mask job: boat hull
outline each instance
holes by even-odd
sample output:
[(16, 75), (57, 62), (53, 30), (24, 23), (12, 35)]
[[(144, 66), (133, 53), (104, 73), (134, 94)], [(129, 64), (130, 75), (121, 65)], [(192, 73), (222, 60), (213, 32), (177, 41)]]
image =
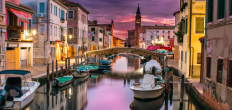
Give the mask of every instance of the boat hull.
[(68, 77), (72, 77), (71, 79), (63, 83), (58, 82), (60, 83), (57, 85), (53, 83), (52, 84), (53, 87), (62, 87), (67, 85), (71, 83), (73, 79), (73, 77), (74, 76), (66, 76)]
[(164, 92), (164, 88), (159, 88), (161, 89), (149, 90), (139, 90), (131, 89), (133, 92), (135, 98), (146, 99), (150, 99), (157, 98), (163, 94)]
[(89, 71), (88, 73), (83, 73), (81, 74), (77, 72), (74, 72), (73, 74), (74, 78), (79, 78), (84, 77), (88, 75), (89, 75)]

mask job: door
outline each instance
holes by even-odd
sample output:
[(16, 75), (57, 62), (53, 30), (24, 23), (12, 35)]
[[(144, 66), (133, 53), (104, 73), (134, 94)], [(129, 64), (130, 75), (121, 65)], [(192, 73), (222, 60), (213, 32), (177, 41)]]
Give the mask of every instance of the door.
[(26, 68), (27, 68), (27, 57), (28, 59), (27, 54), (28, 53), (27, 49), (21, 49), (21, 69)]
[(15, 68), (15, 50), (14, 49), (8, 50), (10, 49), (6, 50), (6, 70), (14, 70)]

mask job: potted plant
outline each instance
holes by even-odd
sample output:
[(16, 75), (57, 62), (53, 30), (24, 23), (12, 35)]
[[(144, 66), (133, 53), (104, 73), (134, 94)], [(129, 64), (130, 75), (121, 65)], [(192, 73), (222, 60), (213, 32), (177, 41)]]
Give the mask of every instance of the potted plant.
[(22, 26), (12, 25), (8, 25), (7, 28), (7, 30), (15, 30), (19, 31), (23, 30), (23, 27)]

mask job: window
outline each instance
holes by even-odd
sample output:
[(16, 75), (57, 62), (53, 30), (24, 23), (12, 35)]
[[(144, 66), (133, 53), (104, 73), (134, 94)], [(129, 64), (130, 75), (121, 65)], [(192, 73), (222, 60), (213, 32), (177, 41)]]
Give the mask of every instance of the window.
[(0, 0), (0, 12), (4, 11), (3, 10), (3, 0)]
[(225, 0), (218, 0), (217, 7), (217, 19), (221, 19), (224, 18), (225, 12)]
[(187, 34), (188, 30), (188, 18), (186, 18), (185, 23), (185, 34)]
[(28, 19), (29, 23), (28, 24), (28, 30), (27, 28), (29, 34), (30, 33), (31, 33), (32, 28), (32, 24), (33, 24), (31, 19)]
[(170, 31), (167, 32), (170, 34)]
[(66, 21), (67, 19), (67, 12), (66, 14)]
[(52, 12), (52, 3), (51, 5), (51, 14)]
[(151, 39), (153, 39), (153, 36), (151, 36)]
[(183, 51), (181, 51), (181, 60), (183, 63)]
[(162, 32), (165, 33), (165, 31)]
[(204, 33), (204, 17), (196, 17), (195, 29), (195, 33)]
[(92, 36), (92, 41), (94, 41), (94, 36)]
[(51, 33), (52, 36), (52, 24), (51, 26), (50, 32), (51, 31), (50, 33)]
[(144, 42), (144, 37), (143, 40)]
[(60, 7), (59, 9), (59, 18), (60, 16)]
[(170, 36), (168, 36), (168, 39), (170, 39)]
[(102, 42), (102, 38), (99, 38), (99, 41)]
[(227, 86), (232, 87), (232, 78), (231, 80), (232, 76), (232, 60), (229, 60), (228, 63), (228, 67), (227, 80)]
[(187, 52), (185, 52), (185, 63), (187, 63)]
[(95, 28), (91, 28), (91, 31), (95, 31)]
[(56, 17), (57, 15), (57, 6), (56, 8)]
[(197, 64), (201, 64), (202, 56), (201, 58), (201, 53), (197, 53)]
[(207, 61), (206, 67), (207, 65), (206, 74), (207, 72), (207, 77), (210, 78), (211, 76), (211, 57), (207, 57), (206, 60), (207, 60), (206, 63)]
[(207, 15), (208, 15), (207, 18), (208, 22), (207, 20), (208, 23), (213, 21), (213, 4), (214, 0), (207, 0), (208, 9), (206, 10), (208, 10)]
[(64, 20), (64, 10), (61, 10), (61, 14), (60, 18)]
[(54, 15), (56, 15), (55, 11), (56, 12), (55, 10), (56, 8), (54, 5)]
[(73, 11), (69, 10), (68, 13), (68, 18), (70, 18), (70, 19), (74, 18), (73, 15)]
[(229, 0), (229, 14), (231, 17), (232, 13), (232, 0)]
[(73, 37), (73, 28), (68, 28), (68, 35), (72, 35)]
[(40, 31), (39, 30), (40, 33), (38, 34), (43, 35), (44, 35), (44, 25), (40, 25), (40, 29), (39, 27)]
[(23, 28), (21, 32), (24, 32), (24, 22), (21, 22), (20, 24)]
[(101, 32), (99, 33), (103, 33), (103, 30), (102, 29), (98, 30)]
[(45, 3), (39, 3), (39, 13), (45, 13)]
[(223, 59), (218, 59), (217, 73), (217, 81), (218, 83), (222, 83), (222, 79), (223, 69)]
[(157, 36), (158, 41), (159, 40), (159, 36)]

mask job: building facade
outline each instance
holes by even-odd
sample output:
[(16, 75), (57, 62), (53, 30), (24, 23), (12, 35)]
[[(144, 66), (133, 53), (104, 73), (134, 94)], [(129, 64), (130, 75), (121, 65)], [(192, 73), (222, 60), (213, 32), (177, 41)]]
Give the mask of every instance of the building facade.
[(68, 21), (67, 28), (68, 39), (69, 38), (67, 41), (69, 46), (68, 47), (68, 57), (74, 58), (76, 56), (84, 55), (82, 54), (87, 51), (88, 45), (88, 16), (89, 12), (83, 7), (80, 4), (72, 2), (65, 0), (60, 0), (64, 5), (68, 7), (67, 20)]
[[(179, 37), (174, 34), (174, 61), (177, 62), (179, 61), (179, 47), (178, 42), (179, 44), (178, 38)], [(178, 11), (173, 14), (175, 17), (175, 21), (174, 32), (178, 32), (178, 26), (180, 22), (180, 11)]]
[(91, 33), (88, 40), (89, 50), (91, 51), (96, 50), (103, 49), (103, 41), (104, 31), (104, 27), (100, 26), (95, 19), (93, 22), (89, 21), (88, 29), (88, 33)]
[(5, 14), (5, 9), (6, 11), (5, 4), (5, 0), (1, 0), (0, 3), (1, 1), (0, 6), (0, 67), (1, 65), (0, 70), (1, 71), (6, 69), (6, 45), (7, 47), (5, 40), (5, 34), (7, 30), (7, 26), (5, 20), (6, 15)]
[(98, 25), (104, 28), (104, 36), (103, 40), (104, 44), (103, 47), (106, 48), (111, 48), (112, 46), (113, 41), (112, 43), (113, 35), (113, 33), (114, 23), (112, 19), (111, 24), (100, 24)]
[(190, 5), (188, 0), (180, 0), (180, 19), (179, 23), (177, 23), (176, 27), (179, 30), (175, 31), (175, 35), (177, 36), (177, 40), (179, 47), (179, 65), (178, 65), (181, 70), (186, 76), (187, 77), (193, 77), (198, 78), (200, 79), (201, 59), (201, 43), (198, 39), (203, 36), (204, 36), (205, 32), (204, 29), (205, 25), (205, 10), (206, 5), (205, 1), (199, 0), (193, 0), (192, 3), (192, 11), (190, 11)]
[(205, 22), (206, 28), (206, 33), (204, 45), (204, 61), (203, 68), (204, 66), (203, 73), (204, 74), (203, 81), (204, 88), (203, 91), (203, 95), (206, 102), (215, 109), (222, 109), (227, 110), (232, 109), (232, 97), (231, 99), (232, 91), (232, 50), (232, 41), (232, 30), (231, 32), (232, 26), (232, 13), (231, 0), (207, 0), (206, 23)]
[(4, 3), (7, 9), (5, 10), (6, 14), (5, 20), (4, 20), (7, 25), (7, 31), (5, 32), (5, 36), (7, 45), (6, 54), (6, 69), (8, 70), (21, 69), (29, 67), (33, 67), (33, 36), (34, 38), (33, 31), (33, 21), (32, 16), (34, 12), (28, 7), (22, 4), (21, 4), (19, 0), (8, 0)]
[(68, 8), (59, 1), (55, 0), (48, 0), (50, 1), (44, 0), (39, 0), (41, 1), (35, 0), (25, 0), (21, 2), (29, 7), (35, 12), (33, 15), (33, 23), (34, 28), (38, 31), (34, 38), (33, 47), (33, 51), (34, 57), (33, 55), (33, 60), (35, 64), (45, 64), (52, 61), (57, 60), (64, 60), (64, 58), (68, 57), (67, 52), (68, 47), (67, 40), (68, 39), (67, 34), (67, 12)]

